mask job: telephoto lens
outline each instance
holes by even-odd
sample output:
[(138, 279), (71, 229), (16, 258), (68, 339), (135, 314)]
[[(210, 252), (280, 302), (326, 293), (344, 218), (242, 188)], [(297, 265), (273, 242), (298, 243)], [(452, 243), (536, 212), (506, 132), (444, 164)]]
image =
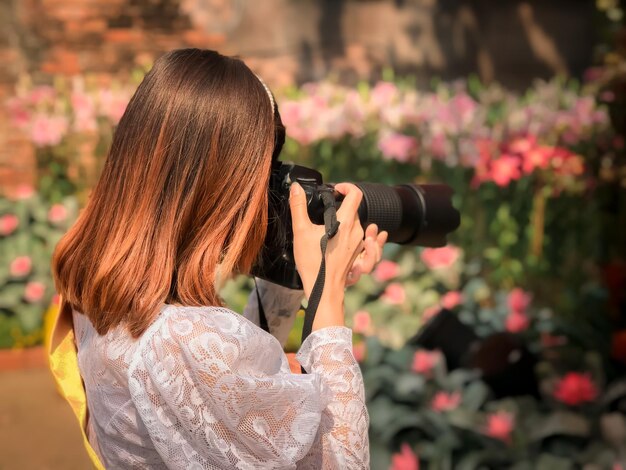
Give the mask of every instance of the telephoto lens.
[(428, 247), (440, 247), (446, 245), (446, 235), (458, 228), (460, 221), (460, 214), (452, 205), (452, 190), (449, 186), (442, 184), (431, 184), (419, 185), (411, 184), (391, 186), (374, 183), (356, 183), (363, 193), (363, 197), (359, 210), (359, 216), (362, 226), (366, 227), (373, 223), (377, 225), (380, 231), (387, 231), (389, 235), (388, 242), (406, 245), (416, 245)]
[[(460, 214), (452, 205), (452, 188), (443, 184), (405, 184), (392, 186), (368, 182), (355, 184), (364, 194), (358, 210), (360, 221), (364, 229), (371, 224), (376, 224), (380, 231), (388, 231), (388, 242), (399, 244), (430, 247), (440, 247), (446, 245), (446, 236), (460, 225)], [(291, 216), (289, 208), (289, 189), (292, 183), (297, 182), (303, 187), (307, 197), (307, 210), (312, 223), (324, 225), (324, 204), (321, 193), (333, 192), (336, 208), (340, 207), (343, 196), (335, 191), (333, 184), (323, 184), (321, 174), (314, 169), (277, 161), (274, 165), (270, 179), (269, 198), (269, 220), (266, 241), (252, 274), (287, 287), (301, 288), (301, 281), (298, 275), (293, 257), (293, 234), (291, 228)]]

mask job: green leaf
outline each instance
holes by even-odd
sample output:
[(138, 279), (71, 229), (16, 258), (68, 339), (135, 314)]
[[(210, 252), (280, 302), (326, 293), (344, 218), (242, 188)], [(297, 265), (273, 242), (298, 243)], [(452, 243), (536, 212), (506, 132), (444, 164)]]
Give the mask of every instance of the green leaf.
[(462, 408), (458, 408), (450, 411), (447, 415), (449, 423), (454, 426), (463, 429), (469, 430), (473, 432), (477, 430), (477, 416), (470, 411), (466, 409)]
[(559, 435), (585, 437), (589, 436), (591, 427), (588, 419), (581, 414), (570, 411), (560, 410), (551, 414), (538, 423), (531, 432), (531, 439), (534, 441), (539, 441), (552, 436)]
[(398, 376), (395, 382), (394, 397), (399, 400), (406, 401), (417, 401), (419, 397), (423, 392), (425, 383), (425, 379), (419, 375), (411, 373), (406, 373)]
[(24, 294), (24, 290), (25, 286), (21, 283), (10, 283), (12, 284), (5, 285), (0, 288), (0, 308), (5, 308), (14, 311), (20, 306), (22, 298)]
[(386, 354), (384, 359), (385, 363), (390, 365), (400, 370), (406, 370), (410, 367), (414, 352), (411, 348), (403, 348), (399, 350), (391, 350)]
[(569, 470), (574, 468), (574, 464), (570, 459), (566, 458), (562, 458), (551, 454), (544, 453), (540, 455), (540, 456), (536, 464), (536, 470)]
[(16, 315), (25, 334), (30, 334), (42, 327), (44, 309), (40, 306), (36, 305), (24, 305), (17, 308)]
[(490, 392), (489, 388), (481, 381), (472, 382), (464, 391), (462, 400), (463, 407), (474, 411), (478, 411), (483, 405), (489, 396)]
[(368, 369), (379, 364), (383, 360), (385, 353), (386, 348), (384, 347), (376, 337), (368, 337), (366, 340), (366, 352), (367, 350), (366, 358), (364, 364)]

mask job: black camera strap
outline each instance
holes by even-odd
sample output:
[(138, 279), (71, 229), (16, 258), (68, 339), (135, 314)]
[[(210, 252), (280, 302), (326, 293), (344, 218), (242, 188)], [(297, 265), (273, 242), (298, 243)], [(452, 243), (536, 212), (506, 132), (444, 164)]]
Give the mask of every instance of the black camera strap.
[[(320, 241), (320, 245), (322, 257), (320, 268), (309, 299), (305, 314), (304, 322), (301, 340), (303, 344), (305, 340), (311, 333), (313, 324), (318, 306), (321, 299), (325, 281), (325, 273), (326, 267), (325, 258), (328, 241), (336, 235), (340, 224), (336, 216), (335, 198), (333, 194), (329, 192), (322, 192), (321, 195), (324, 206), (324, 218), (325, 232)], [(302, 366), (302, 373), (307, 373)]]
[(265, 331), (269, 333), (270, 332), (268, 322), (264, 310), (257, 282), (256, 277), (253, 277), (258, 304), (259, 322), (259, 326)]
[[(307, 308), (306, 308), (301, 340), (302, 344), (311, 333), (313, 324), (318, 306), (321, 299), (325, 281), (325, 269), (326, 271), (325, 257), (328, 240), (334, 237), (338, 230), (340, 223), (336, 217), (335, 199), (333, 194), (324, 192), (321, 195), (324, 206), (324, 218), (325, 232), (320, 241), (320, 245), (322, 256), (320, 268), (310, 296)], [(260, 327), (269, 333), (269, 327), (262, 303), (257, 283), (255, 278), (253, 278), (257, 295)], [(307, 374), (305, 369), (301, 367), (302, 373)]]

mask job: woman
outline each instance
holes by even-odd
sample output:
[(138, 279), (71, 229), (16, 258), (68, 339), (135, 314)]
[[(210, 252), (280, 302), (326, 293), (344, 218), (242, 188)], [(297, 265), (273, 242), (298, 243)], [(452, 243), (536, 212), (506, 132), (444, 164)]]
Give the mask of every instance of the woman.
[[(71, 307), (78, 351), (78, 364), (86, 392), (89, 416), (87, 431), (89, 442), (106, 468), (252, 468), (368, 468), (368, 421), (361, 374), (352, 353), (350, 330), (344, 327), (343, 298), (347, 275), (354, 281), (378, 262), (386, 236), (371, 225), (364, 235), (356, 212), (362, 194), (353, 184), (336, 185), (346, 197), (338, 213), (339, 232), (328, 244), (325, 286), (311, 333), (296, 356), (308, 374), (292, 374), (282, 347), (303, 294), (259, 281), (259, 289), (272, 335), (259, 328), (254, 291), (243, 317), (223, 307), (217, 292), (219, 281), (249, 270), (257, 258), (266, 233), (270, 168), (281, 149), (285, 133), (270, 91), (240, 60), (194, 49), (174, 51), (160, 58), (139, 86), (119, 124), (103, 172), (83, 214), (58, 245), (52, 262), (57, 290)], [(294, 183), (290, 196), (294, 233), (294, 254), (306, 297), (310, 294), (321, 262), (320, 241), (324, 229), (309, 222), (303, 189)]]

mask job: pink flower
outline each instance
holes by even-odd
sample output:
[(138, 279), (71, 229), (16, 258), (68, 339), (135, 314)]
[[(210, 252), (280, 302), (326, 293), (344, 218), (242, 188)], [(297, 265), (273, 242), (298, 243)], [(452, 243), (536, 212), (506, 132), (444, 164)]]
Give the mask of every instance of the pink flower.
[(515, 419), (513, 414), (505, 411), (501, 411), (491, 414), (487, 418), (487, 425), (484, 433), (493, 438), (501, 440), (509, 444), (511, 440), (511, 433), (513, 430), (515, 423)]
[(428, 376), (431, 374), (432, 370), (438, 362), (440, 360), (441, 354), (439, 351), (430, 351), (421, 349), (416, 351), (413, 358), (412, 369), (414, 372)]
[(72, 107), (75, 115), (74, 124), (75, 129), (80, 132), (85, 131), (93, 131), (97, 129), (95, 104), (92, 97), (82, 92), (76, 91), (72, 93), (71, 98)]
[(398, 94), (398, 88), (394, 83), (381, 81), (377, 83), (371, 91), (371, 99), (373, 103), (379, 107), (382, 107), (390, 105)]
[(366, 353), (366, 343), (362, 342), (358, 343), (353, 345), (353, 355), (357, 362), (361, 362), (365, 359)]
[(461, 254), (461, 250), (455, 246), (450, 245), (440, 248), (427, 248), (422, 251), (421, 256), (422, 261), (424, 262), (429, 269), (445, 268), (454, 264)]
[(553, 394), (556, 399), (570, 406), (575, 406), (585, 402), (590, 402), (596, 399), (598, 395), (598, 391), (589, 374), (585, 373), (569, 372), (557, 382)]
[(371, 327), (371, 319), (370, 315), (367, 311), (361, 310), (355, 313), (353, 317), (353, 331), (356, 333), (366, 334), (370, 331)]
[(287, 132), (287, 135), (302, 145), (307, 145), (316, 140), (317, 136), (313, 127), (307, 122), (310, 114), (306, 103), (294, 101), (286, 101), (281, 104), (281, 116)]
[(24, 297), (27, 302), (32, 303), (38, 302), (42, 299), (46, 289), (46, 286), (40, 282), (33, 281), (27, 283), (25, 287)]
[(24, 184), (20, 184), (17, 188), (14, 195), (16, 200), (23, 200), (31, 198), (35, 193), (35, 192), (32, 186)]
[(442, 297), (440, 302), (442, 307), (450, 310), (454, 308), (458, 305), (463, 301), (463, 295), (458, 291), (449, 291)]
[(432, 400), (431, 404), (431, 408), (435, 411), (439, 412), (452, 410), (458, 407), (461, 401), (461, 397), (459, 392), (449, 393), (443, 391), (439, 391)]
[(505, 323), (506, 330), (512, 333), (518, 333), (523, 331), (527, 329), (529, 325), (529, 319), (525, 313), (513, 310), (507, 315)]
[(61, 204), (55, 204), (48, 210), (48, 220), (53, 223), (58, 223), (62, 222), (67, 219), (68, 212), (65, 206)]
[(38, 114), (34, 118), (31, 125), (30, 133), (30, 137), (34, 144), (40, 147), (58, 145), (68, 130), (68, 124), (67, 119), (63, 116), (50, 116), (42, 114)]
[(55, 293), (52, 298), (52, 304), (57, 306), (60, 305), (60, 298), (59, 294)]
[(18, 227), (19, 223), (19, 219), (13, 214), (6, 214), (0, 217), (0, 236), (7, 236), (14, 232), (17, 227)]
[(433, 135), (430, 141), (429, 149), (433, 156), (439, 158), (444, 158), (448, 154), (449, 144), (446, 137), (443, 133), (438, 133)]
[(12, 276), (17, 277), (21, 277), (25, 276), (30, 273), (32, 266), (32, 262), (30, 257), (26, 256), (21, 256), (16, 258), (11, 262), (10, 267), (10, 272)]
[(417, 147), (417, 140), (412, 137), (396, 133), (391, 133), (380, 139), (378, 143), (378, 147), (385, 159), (389, 160), (394, 159), (400, 162), (407, 162), (415, 155)]
[(463, 92), (454, 96), (450, 102), (450, 107), (452, 111), (457, 117), (461, 122), (461, 124), (466, 124), (471, 122), (472, 118), (477, 107), (477, 103), (470, 96)]
[(100, 112), (109, 118), (110, 122), (114, 125), (118, 123), (124, 113), (128, 103), (129, 98), (125, 93), (118, 91), (114, 93), (112, 90), (105, 89), (100, 91), (99, 96)]
[(42, 86), (38, 86), (32, 89), (28, 97), (29, 101), (34, 105), (37, 105), (45, 101), (51, 102), (55, 99), (56, 95), (56, 90), (50, 86), (44, 85)]
[(508, 294), (507, 303), (509, 307), (512, 311), (520, 313), (524, 313), (529, 305), (531, 300), (532, 296), (519, 288), (515, 288)]
[(499, 186), (504, 187), (509, 185), (511, 181), (521, 178), (522, 174), (520, 168), (520, 161), (517, 157), (509, 155), (503, 155), (492, 162), (491, 169), (491, 179)]
[(388, 470), (419, 470), (419, 460), (417, 456), (410, 447), (407, 443), (403, 443), (401, 447), (400, 453), (393, 453), (392, 458), (391, 466)]
[(13, 97), (8, 100), (6, 104), (7, 111), (8, 111), (10, 120), (15, 127), (22, 130), (27, 128), (29, 124), (31, 116), (31, 112), (27, 108), (26, 104), (23, 100), (19, 98)]
[(385, 302), (396, 305), (405, 303), (406, 298), (406, 293), (404, 287), (399, 283), (390, 283), (386, 288), (381, 298)]
[(398, 264), (392, 261), (388, 260), (381, 260), (375, 269), (373, 275), (376, 280), (380, 282), (385, 282), (390, 280), (394, 278), (398, 275), (399, 269)]

